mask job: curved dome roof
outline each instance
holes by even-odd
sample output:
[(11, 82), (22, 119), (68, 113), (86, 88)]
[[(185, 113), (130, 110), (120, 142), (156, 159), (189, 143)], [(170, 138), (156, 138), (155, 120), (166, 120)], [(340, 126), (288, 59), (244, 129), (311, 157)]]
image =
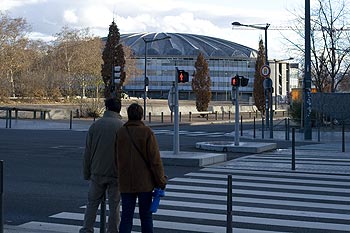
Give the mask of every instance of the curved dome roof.
[[(243, 57), (245, 58), (256, 57), (256, 50), (230, 41), (212, 37), (200, 35), (179, 33), (137, 33), (133, 34), (121, 34), (121, 42), (130, 47), (136, 56), (144, 56), (145, 52), (145, 41), (147, 41), (147, 55), (152, 56), (197, 56), (201, 52), (207, 57)], [(168, 39), (161, 39), (166, 37), (171, 37)], [(158, 40), (155, 42), (150, 42), (153, 40)]]

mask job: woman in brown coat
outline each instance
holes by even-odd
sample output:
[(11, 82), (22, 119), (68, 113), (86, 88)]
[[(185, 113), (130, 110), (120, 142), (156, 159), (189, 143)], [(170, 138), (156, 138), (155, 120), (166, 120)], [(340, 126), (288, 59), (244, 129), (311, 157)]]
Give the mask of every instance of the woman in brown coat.
[(150, 208), (152, 201), (152, 190), (157, 187), (163, 189), (166, 187), (166, 178), (164, 175), (164, 170), (160, 155), (158, 144), (155, 136), (151, 129), (142, 122), (143, 110), (140, 105), (133, 103), (127, 108), (128, 122), (123, 127), (119, 129), (117, 136), (117, 159), (119, 186), (122, 200), (122, 212), (119, 233), (130, 233), (132, 229), (133, 217), (136, 203), (136, 199), (138, 199), (142, 233), (153, 233), (153, 224), (152, 215)]

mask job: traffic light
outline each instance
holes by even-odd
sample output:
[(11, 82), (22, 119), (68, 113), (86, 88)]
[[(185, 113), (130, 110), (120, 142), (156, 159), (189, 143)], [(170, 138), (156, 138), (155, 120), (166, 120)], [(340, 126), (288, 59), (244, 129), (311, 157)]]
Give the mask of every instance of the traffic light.
[(120, 81), (121, 71), (121, 67), (119, 66), (114, 66), (113, 73), (114, 83), (119, 83)]
[(177, 79), (178, 83), (184, 83), (189, 82), (189, 73), (183, 70), (178, 70), (177, 75)]
[(233, 77), (232, 77), (231, 81), (231, 85), (235, 87), (241, 86), (240, 85), (240, 79), (238, 75), (237, 75)]
[(248, 85), (249, 79), (242, 76), (241, 77), (241, 86), (243, 87)]

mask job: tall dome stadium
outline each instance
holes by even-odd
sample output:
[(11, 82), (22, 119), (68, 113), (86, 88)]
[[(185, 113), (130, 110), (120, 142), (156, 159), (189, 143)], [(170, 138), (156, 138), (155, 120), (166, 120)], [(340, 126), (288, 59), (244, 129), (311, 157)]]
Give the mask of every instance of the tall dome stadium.
[[(132, 48), (136, 56), (144, 56), (145, 52), (145, 41), (155, 41), (148, 43), (147, 55), (154, 56), (173, 56), (171, 57), (180, 56), (190, 57), (197, 56), (201, 52), (208, 58), (214, 57), (237, 58), (248, 58), (255, 57), (257, 51), (248, 47), (229, 41), (217, 38), (201, 35), (177, 33), (139, 33), (137, 34), (125, 34), (121, 35), (121, 41), (126, 45)], [(168, 38), (170, 39), (163, 39)]]
[[(213, 100), (231, 100), (231, 88), (230, 82), (231, 77), (238, 74), (253, 80), (254, 76), (257, 51), (251, 48), (226, 40), (218, 38), (201, 35), (178, 33), (132, 33), (132, 34), (121, 34), (121, 43), (131, 48), (135, 58), (137, 68), (141, 71), (141, 75), (128, 79), (129, 80), (124, 87), (124, 91), (127, 91), (130, 96), (143, 97), (145, 93), (150, 98), (162, 98), (166, 97), (175, 80), (175, 72), (176, 68), (189, 72), (191, 82), (179, 85), (179, 95), (180, 99), (195, 99), (191, 85), (192, 75), (195, 70), (194, 65), (200, 52), (203, 53), (208, 63), (210, 72), (212, 96)], [(253, 87), (253, 82), (250, 80), (248, 86), (240, 88), (241, 94), (241, 98), (248, 101), (252, 95)], [(145, 88), (145, 80), (149, 79), (149, 85)]]

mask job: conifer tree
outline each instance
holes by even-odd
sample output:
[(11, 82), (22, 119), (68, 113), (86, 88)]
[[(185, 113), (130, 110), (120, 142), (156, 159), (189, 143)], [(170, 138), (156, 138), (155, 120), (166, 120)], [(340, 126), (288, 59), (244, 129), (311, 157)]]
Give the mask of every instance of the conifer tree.
[[(104, 94), (105, 98), (111, 97), (115, 95), (119, 101), (121, 98), (121, 89), (125, 80), (126, 76), (124, 71), (125, 65), (125, 60), (123, 48), (122, 44), (120, 44), (120, 35), (119, 30), (116, 24), (113, 19), (112, 23), (109, 27), (109, 32), (105, 46), (102, 55), (103, 63), (101, 72), (102, 76), (105, 86)], [(113, 72), (115, 66), (120, 66), (121, 75), (119, 84), (115, 85), (112, 79)]]
[(208, 64), (204, 57), (205, 56), (201, 53), (200, 52), (195, 63), (195, 74), (192, 80), (192, 89), (194, 92), (196, 96), (196, 107), (198, 111), (207, 111), (208, 109), (209, 103), (211, 99), (211, 80), (209, 76), (209, 71)]
[(265, 97), (263, 84), (264, 78), (261, 74), (260, 72), (261, 68), (265, 63), (265, 52), (263, 41), (264, 40), (260, 39), (259, 44), (259, 46), (257, 58), (255, 66), (254, 83), (253, 90), (253, 94), (255, 105), (260, 112), (264, 115), (265, 111)]

